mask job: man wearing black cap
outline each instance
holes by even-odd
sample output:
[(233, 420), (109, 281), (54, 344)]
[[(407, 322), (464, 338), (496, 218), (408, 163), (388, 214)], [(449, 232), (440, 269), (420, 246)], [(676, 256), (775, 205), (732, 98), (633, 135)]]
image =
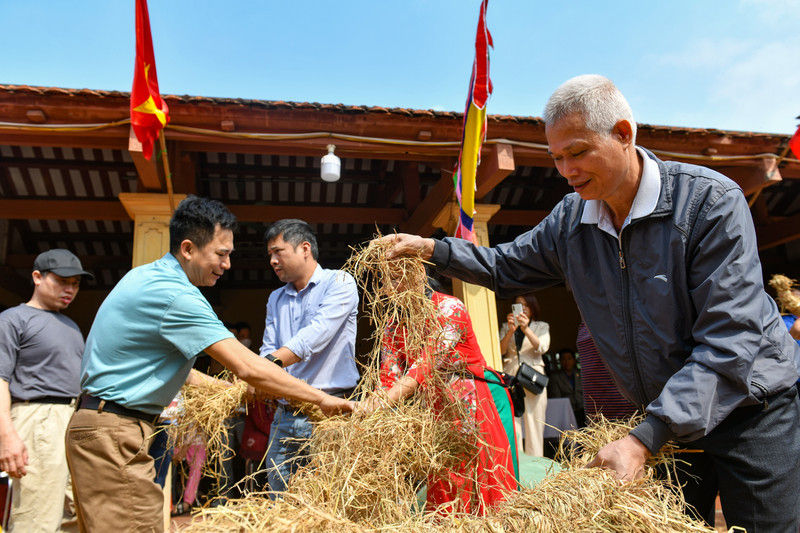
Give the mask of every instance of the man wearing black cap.
[(66, 249), (53, 249), (39, 255), (34, 262), (32, 277), (34, 291), (30, 301), (0, 313), (0, 468), (17, 480), (12, 485), (12, 506), (8, 531), (35, 532), (56, 532), (60, 530), (68, 479), (68, 472), (64, 444), (65, 433), (79, 389), (79, 376), (84, 339), (77, 325), (61, 313), (76, 297), (82, 277), (94, 278), (84, 270), (78, 258)]

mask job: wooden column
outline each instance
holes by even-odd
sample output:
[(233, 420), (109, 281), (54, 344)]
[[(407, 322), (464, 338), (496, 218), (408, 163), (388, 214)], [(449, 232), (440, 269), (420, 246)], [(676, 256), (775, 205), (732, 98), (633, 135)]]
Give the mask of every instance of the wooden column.
[[(498, 333), (498, 322), (495, 295), (492, 291), (486, 288), (466, 283), (460, 280), (453, 279), (453, 289), (454, 295), (463, 301), (470, 315), (476, 337), (488, 365), (497, 370), (502, 370), (502, 355), (500, 351)], [(488, 229), (488, 222), (501, 206), (493, 204), (475, 204), (476, 212), (474, 219), (474, 227), (477, 243), (481, 246), (489, 246)], [(434, 226), (444, 229), (448, 234), (452, 234), (458, 219), (459, 211), (458, 204), (454, 202), (442, 209), (434, 222)]]
[[(152, 262), (160, 258), (169, 251), (169, 223), (173, 210), (167, 194), (143, 193), (119, 193), (119, 199), (129, 215), (134, 221), (134, 234), (132, 267), (138, 266)], [(164, 497), (163, 509), (164, 517), (164, 531), (171, 531), (171, 500), (172, 470), (170, 464), (163, 489)], [(172, 195), (176, 206), (186, 195)]]
[[(135, 267), (151, 262), (160, 258), (169, 251), (169, 223), (172, 211), (167, 194), (135, 193), (119, 193), (119, 199), (134, 223), (133, 260), (131, 266)], [(186, 195), (174, 195), (174, 201), (176, 206)]]

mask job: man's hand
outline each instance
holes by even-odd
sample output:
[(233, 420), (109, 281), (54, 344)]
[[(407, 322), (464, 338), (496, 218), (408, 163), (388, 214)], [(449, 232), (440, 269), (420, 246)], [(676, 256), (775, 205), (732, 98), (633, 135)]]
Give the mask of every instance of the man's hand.
[(15, 431), (11, 432), (0, 437), (0, 469), (8, 473), (8, 475), (14, 478), (21, 478), (27, 474), (25, 466), (28, 465), (28, 455), (26, 447)]
[(413, 256), (418, 255), (424, 260), (429, 260), (433, 253), (435, 244), (433, 239), (425, 238), (415, 235), (400, 233), (398, 234), (388, 235), (372, 242), (387, 243), (391, 243), (394, 245), (386, 253), (387, 258), (389, 259), (401, 256)]
[(593, 461), (587, 464), (587, 468), (598, 467), (613, 470), (616, 477), (622, 481), (633, 481), (644, 476), (644, 464), (651, 454), (647, 448), (634, 436), (629, 435), (621, 439), (610, 443), (600, 450)]
[(344, 413), (348, 413), (354, 410), (356, 405), (355, 402), (329, 395), (327, 395), (319, 405), (321, 410), (325, 416), (332, 416)]

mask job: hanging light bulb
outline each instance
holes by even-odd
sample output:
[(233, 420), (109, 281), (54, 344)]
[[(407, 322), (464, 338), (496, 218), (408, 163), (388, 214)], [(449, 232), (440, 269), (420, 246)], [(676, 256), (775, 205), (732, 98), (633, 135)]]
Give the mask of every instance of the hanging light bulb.
[(335, 182), (339, 180), (341, 173), (341, 161), (339, 157), (334, 154), (335, 146), (334, 144), (327, 145), (328, 152), (329, 153), (322, 157), (321, 166), (321, 178), (327, 182)]

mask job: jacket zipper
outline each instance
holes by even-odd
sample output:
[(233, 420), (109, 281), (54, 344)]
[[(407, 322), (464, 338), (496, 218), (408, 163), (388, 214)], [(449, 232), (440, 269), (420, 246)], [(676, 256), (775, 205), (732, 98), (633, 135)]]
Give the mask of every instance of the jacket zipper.
[[(627, 347), (633, 368), (640, 401), (646, 401), (647, 397), (644, 393), (644, 387), (642, 381), (637, 357), (632, 339), (633, 326), (630, 309), (630, 288), (622, 244), (622, 229), (618, 234), (618, 247), (620, 271), (623, 287), (623, 312), (625, 316), (626, 331), (625, 331)], [(647, 407), (644, 404), (639, 407)]]

